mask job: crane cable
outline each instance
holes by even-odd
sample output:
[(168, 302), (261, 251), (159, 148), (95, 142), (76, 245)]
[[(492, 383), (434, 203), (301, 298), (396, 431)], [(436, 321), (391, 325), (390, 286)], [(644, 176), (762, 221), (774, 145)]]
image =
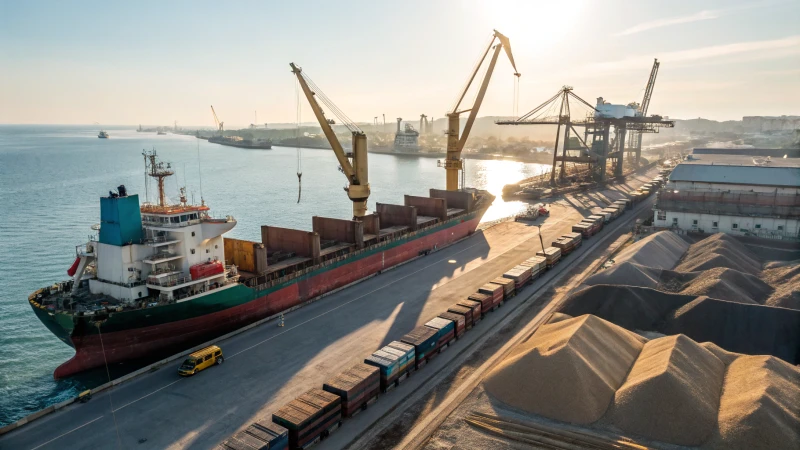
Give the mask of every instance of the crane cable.
[(302, 178), (301, 155), (301, 149), (299, 146), (299, 132), (301, 120), (301, 105), (299, 93), (299, 83), (296, 78), (295, 81), (296, 107), (296, 117), (295, 140), (297, 160), (297, 172), (296, 172), (298, 179), (298, 193), (297, 204), (299, 204), (301, 199), (302, 187), (301, 178)]

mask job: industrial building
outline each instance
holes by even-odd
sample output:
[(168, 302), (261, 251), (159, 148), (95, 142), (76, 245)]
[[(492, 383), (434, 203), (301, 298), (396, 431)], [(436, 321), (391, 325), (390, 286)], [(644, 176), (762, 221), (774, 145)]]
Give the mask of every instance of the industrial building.
[(654, 226), (709, 233), (721, 232), (737, 235), (749, 235), (779, 239), (797, 239), (800, 235), (800, 158), (779, 158), (734, 154), (693, 153), (675, 167), (669, 177), (669, 181), (659, 193), (654, 208)]

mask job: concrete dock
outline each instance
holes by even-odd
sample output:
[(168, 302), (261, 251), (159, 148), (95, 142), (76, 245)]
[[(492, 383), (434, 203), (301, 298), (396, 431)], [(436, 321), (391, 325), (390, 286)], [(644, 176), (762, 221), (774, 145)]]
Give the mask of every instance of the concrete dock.
[[(181, 378), (176, 374), (179, 361), (98, 394), (86, 404), (74, 404), (0, 437), (0, 448), (29, 449), (138, 448), (211, 448), (234, 432), (261, 418), (271, 418), (271, 413), (306, 390), (320, 386), (325, 380), (359, 361), (372, 352), (446, 310), (448, 306), (476, 291), (480, 286), (532, 255), (540, 248), (537, 225), (506, 221), (456, 244), (352, 286), (286, 315), (286, 326), (280, 329), (275, 322), (268, 322), (219, 343), (226, 355), (225, 363), (190, 378)], [(641, 183), (631, 180), (628, 186), (610, 190), (619, 194), (608, 197), (608, 192), (567, 198), (552, 205), (550, 217), (538, 219), (546, 247), (592, 209)], [(396, 391), (381, 397), (378, 402), (338, 431), (335, 441), (344, 442), (360, 433), (384, 412), (402, 401), (402, 395)], [(500, 308), (456, 343), (453, 350), (478, 338), (505, 316), (510, 308)], [(413, 377), (425, 377), (437, 369), (433, 363)], [(325, 442), (319, 448), (337, 448)]]

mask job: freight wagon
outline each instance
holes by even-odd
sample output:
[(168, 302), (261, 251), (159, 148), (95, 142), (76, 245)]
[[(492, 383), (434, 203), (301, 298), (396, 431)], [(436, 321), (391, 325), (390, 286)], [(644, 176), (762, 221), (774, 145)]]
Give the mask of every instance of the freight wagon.
[(415, 346), (415, 364), (417, 369), (421, 368), (426, 364), (428, 360), (435, 356), (438, 342), (438, 332), (434, 329), (423, 325), (416, 328), (401, 338), (401, 342)]
[(484, 315), (489, 312), (494, 310), (497, 306), (492, 296), (478, 292), (477, 293), (471, 294), (468, 298), (468, 300), (479, 302), (481, 305), (482, 314)]
[(572, 231), (580, 233), (583, 237), (588, 238), (593, 235), (594, 226), (593, 222), (592, 224), (582, 222), (572, 226)]
[(631, 209), (631, 203), (629, 200), (625, 199), (621, 199), (613, 202), (612, 206), (613, 205), (617, 206), (621, 211), (623, 214), (625, 210)]
[(492, 297), (494, 306), (495, 308), (503, 303), (504, 297), (504, 286), (492, 283), (488, 283), (481, 287), (478, 291), (479, 293), (488, 295)]
[(587, 217), (589, 218), (586, 219), (593, 221), (598, 224), (599, 228), (598, 231), (603, 229), (605, 222), (606, 217), (603, 215), (594, 214)]
[(460, 339), (465, 331), (466, 329), (466, 319), (464, 315), (459, 314), (447, 311), (449, 312), (440, 313), (438, 317), (443, 319), (452, 321), (455, 327), (455, 335), (456, 339)]
[(563, 235), (551, 244), (552, 246), (561, 249), (562, 256), (565, 256), (576, 250), (582, 243), (582, 237), (581, 233), (573, 233), (575, 232)]
[(483, 313), (481, 303), (472, 300), (466, 299), (465, 300), (459, 301), (458, 305), (464, 306), (469, 308), (472, 310), (473, 318), (473, 325), (476, 325), (482, 319)]
[(497, 277), (490, 282), (493, 284), (497, 284), (503, 286), (504, 290), (504, 300), (508, 300), (515, 295), (515, 284), (513, 281), (503, 277)]
[(518, 265), (506, 272), (502, 275), (506, 278), (514, 280), (515, 284), (515, 289), (518, 291), (528, 283), (531, 279), (531, 273), (532, 275), (531, 267), (528, 266)]
[(455, 323), (451, 320), (436, 317), (425, 324), (425, 326), (435, 330), (437, 333), (437, 343), (434, 351), (440, 353), (446, 349), (455, 338)]
[(415, 346), (398, 341), (394, 341), (372, 354), (364, 360), (364, 364), (379, 367), (380, 385), (381, 391), (385, 393), (389, 391), (398, 385), (416, 369)]
[(546, 262), (546, 258), (542, 256), (534, 256), (524, 261), (521, 265), (525, 265), (531, 267), (531, 279), (533, 280), (539, 277), (545, 271), (547, 267)]
[(554, 247), (549, 247), (541, 251), (537, 251), (537, 256), (542, 256), (546, 258), (547, 269), (549, 269), (559, 262), (561, 258), (561, 249)]
[(272, 415), (272, 419), (275, 423), (288, 429), (289, 443), (290, 449), (298, 449), (310, 447), (326, 437), (340, 426), (342, 417), (341, 410), (341, 397), (318, 388), (313, 388), (285, 405)]
[(465, 323), (465, 329), (470, 330), (473, 325), (473, 313), (471, 308), (457, 304), (448, 307), (448, 312), (459, 315), (464, 317)]
[(377, 399), (381, 387), (380, 378), (380, 368), (368, 364), (360, 363), (333, 377), (323, 384), (323, 390), (337, 395), (341, 398), (342, 414), (345, 418), (351, 417), (359, 412)]
[(287, 450), (289, 443), (287, 429), (277, 424), (264, 421), (259, 421), (252, 424), (245, 429), (234, 434), (217, 446), (215, 450), (249, 450), (253, 449), (268, 450)]

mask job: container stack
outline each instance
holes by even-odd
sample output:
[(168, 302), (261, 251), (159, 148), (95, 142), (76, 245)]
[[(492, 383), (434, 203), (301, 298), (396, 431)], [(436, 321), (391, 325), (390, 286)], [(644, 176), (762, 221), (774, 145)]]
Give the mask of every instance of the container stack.
[(354, 415), (377, 399), (381, 387), (380, 378), (380, 368), (375, 366), (360, 363), (328, 380), (323, 386), (323, 390), (337, 395), (341, 397), (342, 415), (347, 418)]
[(482, 318), (483, 312), (481, 307), (481, 303), (472, 300), (464, 299), (466, 300), (459, 301), (458, 304), (459, 305), (467, 307), (471, 309), (473, 318), (472, 322), (475, 326)]
[(471, 329), (473, 325), (473, 313), (471, 308), (457, 304), (456, 304), (449, 307), (447, 311), (450, 313), (456, 314), (461, 316), (464, 318), (465, 328), (467, 330)]
[(341, 412), (341, 397), (318, 388), (313, 388), (294, 400), (285, 405), (272, 415), (273, 422), (288, 429), (289, 447), (293, 449), (306, 448), (319, 441), (333, 431), (339, 427), (342, 416)]
[(493, 284), (497, 284), (503, 286), (504, 290), (504, 300), (508, 300), (515, 295), (515, 284), (512, 280), (502, 277), (497, 277), (490, 282)]
[(541, 251), (537, 252), (537, 256), (542, 256), (546, 258), (547, 269), (551, 268), (560, 261), (561, 257), (561, 249), (554, 247), (549, 247)]
[(455, 338), (455, 323), (451, 320), (437, 317), (425, 323), (425, 326), (437, 331), (436, 337), (437, 343), (434, 351), (438, 351), (440, 352), (444, 349), (449, 346), (450, 342)]
[(582, 242), (582, 238), (580, 233), (573, 232), (568, 234), (563, 235), (556, 240), (552, 242), (552, 246), (561, 249), (562, 256), (565, 256), (571, 253), (575, 250), (580, 246)]
[(415, 360), (416, 368), (420, 369), (426, 364), (428, 360), (434, 356), (438, 341), (438, 334), (437, 330), (423, 325), (416, 328), (401, 338), (401, 342), (415, 346)]
[(456, 339), (460, 339), (466, 329), (466, 320), (464, 315), (451, 312), (447, 312), (441, 313), (438, 317), (443, 319), (453, 321), (455, 328), (455, 335)]
[(588, 219), (594, 221), (599, 224), (599, 228), (601, 231), (603, 227), (606, 222), (606, 217), (603, 213), (603, 215), (594, 214), (589, 216)]
[(469, 296), (468, 299), (471, 300), (476, 301), (481, 303), (482, 314), (485, 314), (493, 310), (497, 307), (492, 296), (478, 292)]
[(494, 306), (496, 307), (503, 303), (505, 290), (504, 286), (492, 283), (488, 283), (479, 288), (478, 292), (484, 294), (492, 296)]
[(394, 341), (381, 349), (375, 352), (364, 360), (365, 364), (379, 368), (380, 388), (382, 392), (386, 392), (392, 389), (400, 382), (405, 379), (406, 375), (414, 370), (416, 366), (415, 350), (414, 346), (397, 341)]
[(546, 269), (546, 258), (541, 256), (534, 256), (521, 263), (521, 265), (531, 267), (531, 279), (537, 279)]
[(236, 433), (217, 446), (215, 450), (248, 450), (252, 449), (273, 450), (284, 450), (288, 449), (289, 442), (287, 429), (275, 423), (259, 421), (252, 424), (242, 431)]
[(593, 225), (585, 222), (581, 222), (572, 226), (572, 231), (580, 233), (584, 238), (588, 238), (592, 236), (594, 231), (595, 231)]
[(518, 265), (508, 271), (504, 273), (503, 277), (514, 280), (515, 284), (515, 289), (518, 291), (528, 283), (531, 279), (532, 272), (532, 268), (528, 266)]

